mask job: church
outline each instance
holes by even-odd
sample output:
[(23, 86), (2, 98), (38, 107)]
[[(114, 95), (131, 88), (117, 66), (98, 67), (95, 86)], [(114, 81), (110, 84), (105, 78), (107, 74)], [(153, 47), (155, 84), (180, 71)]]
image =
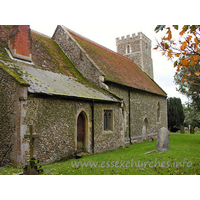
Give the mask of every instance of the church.
[(30, 152), (29, 145), (29, 138), (25, 137), (29, 132), (29, 126), (35, 124), (35, 131), (39, 136), (35, 141), (35, 155), (43, 165), (73, 157), (79, 152), (98, 153), (119, 148), (123, 148), (127, 145), (142, 142), (150, 138), (156, 138), (158, 130), (162, 127), (167, 127), (167, 95), (159, 85), (154, 81), (153, 72), (153, 64), (151, 56), (151, 40), (141, 32), (116, 39), (117, 53), (63, 26), (58, 25), (52, 37), (48, 36), (30, 29), (30, 25), (16, 25), (10, 26), (0, 25), (0, 165), (12, 164), (19, 167), (24, 166), (29, 159)]

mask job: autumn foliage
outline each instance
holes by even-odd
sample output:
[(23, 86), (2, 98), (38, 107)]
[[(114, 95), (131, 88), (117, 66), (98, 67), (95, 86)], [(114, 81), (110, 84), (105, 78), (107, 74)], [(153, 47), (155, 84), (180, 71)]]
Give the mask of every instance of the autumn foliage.
[[(153, 49), (159, 49), (161, 50), (163, 55), (165, 55), (171, 59), (173, 58), (177, 58), (177, 59), (174, 63), (174, 67), (177, 67), (177, 71), (181, 70), (181, 68), (186, 67), (198, 65), (200, 64), (200, 25), (184, 25), (181, 30), (179, 34), (180, 36), (178, 43), (173, 40), (172, 35), (171, 27), (166, 27), (167, 31), (165, 36), (161, 38), (161, 42)], [(157, 32), (164, 29), (166, 25), (158, 25), (155, 30)], [(196, 70), (195, 75), (200, 78), (200, 72)], [(178, 25), (173, 25), (172, 27), (176, 30), (178, 30)]]
[[(200, 25), (185, 25), (181, 27), (177, 25), (168, 26), (164, 25), (158, 25), (155, 29), (156, 32), (166, 30), (166, 33), (164, 37), (162, 37), (160, 43), (158, 40), (157, 45), (154, 49), (161, 51), (162, 55), (164, 55), (174, 62), (174, 66), (177, 70), (175, 77), (176, 84), (179, 84), (179, 91), (191, 98), (199, 101), (200, 96), (199, 91), (200, 93)], [(178, 39), (173, 39), (173, 35), (178, 35)], [(199, 105), (200, 109), (200, 102)]]

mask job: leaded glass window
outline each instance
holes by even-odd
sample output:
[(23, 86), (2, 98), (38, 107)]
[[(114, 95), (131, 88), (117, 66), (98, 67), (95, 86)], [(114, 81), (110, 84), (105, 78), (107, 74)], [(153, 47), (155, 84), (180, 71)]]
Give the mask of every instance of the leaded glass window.
[(112, 110), (104, 110), (104, 131), (112, 130)]

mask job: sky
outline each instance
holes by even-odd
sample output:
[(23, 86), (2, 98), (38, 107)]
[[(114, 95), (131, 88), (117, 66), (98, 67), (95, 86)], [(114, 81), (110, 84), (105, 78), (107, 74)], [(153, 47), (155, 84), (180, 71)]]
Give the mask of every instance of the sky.
[[(156, 39), (160, 41), (161, 35), (154, 32), (156, 25), (136, 25), (132, 24), (128, 25), (104, 25), (100, 24), (88, 25), (73, 25), (72, 21), (68, 24), (62, 24), (70, 29), (87, 38), (116, 52), (116, 38), (122, 36), (131, 35), (134, 33), (143, 32), (147, 37), (151, 39), (152, 43), (152, 57), (153, 61), (154, 77), (155, 82), (167, 93), (168, 97), (176, 97), (181, 98), (183, 104), (188, 101), (187, 97), (179, 93), (176, 89), (177, 86), (174, 83), (174, 75), (176, 70), (174, 69), (172, 61), (167, 59), (167, 57), (161, 55), (161, 52), (153, 49), (156, 45)], [(31, 29), (38, 31), (51, 37), (55, 30), (57, 25), (30, 25)], [(165, 32), (161, 33), (165, 35)]]
[[(171, 0), (161, 3), (161, 1), (155, 0), (145, 0), (141, 1), (127, 0), (120, 1), (112, 0), (103, 0), (99, 1), (85, 0), (76, 0), (72, 1), (66, 0), (49, 1), (45, 0), (37, 0), (31, 1), (29, 5), (26, 0), (19, 0), (17, 1), (12, 0), (8, 1), (2, 1), (2, 7), (10, 9), (2, 9), (0, 13), (1, 24), (30, 24), (32, 29), (47, 35), (51, 37), (55, 30), (57, 24), (61, 24), (83, 36), (84, 36), (116, 52), (115, 38), (139, 32), (142, 32), (152, 40), (152, 49), (155, 47), (155, 38), (159, 36), (153, 31), (157, 24), (191, 24), (190, 16), (183, 18), (179, 16), (180, 9), (184, 10), (186, 5), (177, 1)], [(188, 101), (186, 97), (177, 92), (175, 84), (173, 83), (174, 79), (175, 70), (173, 67), (173, 62), (168, 60), (159, 52), (152, 50), (152, 54), (154, 71), (154, 80), (168, 95), (168, 97), (180, 97), (183, 103)], [(193, 24), (198, 24), (198, 12), (192, 12), (192, 18)], [(172, 15), (172, 12), (176, 12), (176, 15)], [(194, 0), (190, 0), (191, 5)], [(197, 2), (194, 1), (195, 6)]]

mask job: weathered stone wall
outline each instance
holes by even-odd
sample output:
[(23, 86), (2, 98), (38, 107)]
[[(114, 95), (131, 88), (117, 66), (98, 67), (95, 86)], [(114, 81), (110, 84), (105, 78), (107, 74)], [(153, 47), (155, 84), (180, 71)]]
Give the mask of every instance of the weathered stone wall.
[[(117, 38), (116, 41), (117, 49), (117, 53), (118, 53), (132, 60), (146, 73), (153, 79), (153, 67), (151, 55), (151, 40), (142, 33), (141, 32), (137, 35), (133, 34), (131, 38), (128, 34), (127, 37), (125, 37)], [(127, 46), (129, 45), (130, 47), (130, 51), (128, 54), (127, 50)]]
[[(163, 97), (140, 91), (134, 91), (134, 89), (131, 93), (131, 132), (132, 130), (131, 135), (132, 137), (139, 136), (141, 135), (144, 122), (146, 118), (148, 122), (147, 127), (147, 135), (156, 135), (158, 130), (162, 127), (166, 127), (167, 129), (167, 102), (165, 97)], [(161, 121), (157, 122), (157, 116), (158, 102), (160, 105), (160, 120)]]
[(21, 154), (21, 145), (20, 138), (21, 140), (20, 129), (20, 125), (21, 115), (20, 108), (21, 104), (20, 97), (20, 93), (24, 88), (24, 87), (20, 85), (17, 81), (4, 70), (0, 68), (0, 162), (3, 158), (2, 164), (1, 162), (2, 165), (7, 164), (16, 164), (20, 158)]
[(89, 81), (95, 85), (101, 87), (106, 87), (104, 83), (104, 74), (94, 62), (88, 57), (86, 53), (75, 40), (69, 33), (66, 29), (66, 28), (62, 26), (58, 26), (54, 34), (53, 38), (57, 43), (66, 55), (74, 65), (79, 72)]
[[(85, 143), (85, 150), (92, 153), (92, 113), (91, 102), (78, 101), (74, 101), (65, 99), (47, 98), (39, 98), (28, 96), (27, 104), (23, 107), (26, 111), (26, 115), (23, 119), (23, 125), (35, 124), (35, 129), (36, 133), (40, 134), (40, 138), (36, 140), (36, 155), (40, 160), (41, 164), (46, 164), (60, 160), (64, 158), (73, 156), (77, 149), (77, 119), (79, 114), (83, 111), (86, 118), (86, 136), (87, 140)], [(120, 132), (121, 128), (121, 109), (119, 104), (113, 104), (95, 103), (94, 110), (94, 152), (100, 152), (105, 150), (114, 149), (120, 146), (123, 146), (123, 134)], [(113, 109), (114, 115), (114, 132), (105, 133), (103, 130), (103, 109), (106, 108)], [(29, 158), (29, 139), (23, 139), (24, 160), (27, 161)], [(30, 131), (27, 129), (26, 134)]]
[[(130, 99), (131, 105), (130, 104), (131, 112), (131, 134), (132, 142), (139, 142), (146, 138), (143, 134), (143, 127), (145, 119), (147, 119), (147, 136), (151, 137), (156, 137), (157, 131), (162, 127), (166, 127), (167, 129), (167, 102), (165, 97), (160, 96), (152, 94), (147, 92), (144, 92), (137, 90), (132, 89), (130, 93), (131, 101)], [(129, 143), (129, 93), (127, 88), (110, 83), (106, 83), (108, 84), (110, 90), (118, 94), (123, 97), (124, 97), (124, 101), (126, 109), (126, 122), (125, 141)], [(160, 105), (160, 120), (161, 121), (157, 122), (157, 119), (158, 101)]]
[[(84, 111), (86, 118), (86, 127), (87, 141), (85, 145), (85, 150), (92, 153), (92, 102), (78, 101), (55, 97), (38, 97), (31, 95), (26, 98), (27, 88), (21, 85), (5, 71), (1, 69), (0, 74), (1, 78), (0, 91), (0, 117), (1, 143), (0, 150), (1, 156), (5, 154), (5, 150), (9, 145), (13, 144), (12, 152), (3, 160), (7, 163), (19, 164), (24, 165), (29, 158), (29, 139), (24, 139), (24, 134), (29, 133), (29, 125), (34, 123), (36, 127), (35, 131), (41, 136), (36, 141), (36, 155), (40, 160), (42, 164), (46, 164), (57, 161), (63, 158), (73, 156), (77, 149), (77, 118), (80, 113)], [(123, 108), (117, 103), (94, 103), (94, 153), (102, 152), (102, 151), (115, 149), (119, 147), (123, 147), (125, 142), (129, 141), (129, 93), (128, 88), (109, 83), (110, 90), (124, 97), (124, 106)], [(143, 128), (144, 120), (147, 119), (147, 136), (155, 137), (157, 130), (163, 127), (167, 127), (167, 109), (166, 98), (137, 90), (132, 90), (130, 94), (131, 98), (131, 132), (132, 142), (141, 142), (144, 138), (143, 133)], [(112, 110), (113, 115), (112, 119), (113, 127), (112, 131), (104, 131), (104, 109)], [(160, 105), (160, 112), (161, 120), (157, 123), (157, 111), (158, 101)], [(124, 109), (124, 115), (122, 110)]]
[[(124, 145), (124, 139), (123, 126), (122, 128), (123, 122), (122, 109), (119, 104), (95, 104), (94, 109), (95, 116), (94, 117), (94, 133), (95, 131), (94, 138), (94, 152), (96, 153), (108, 150), (116, 149), (116, 148), (125, 146)], [(113, 129), (109, 131), (104, 131), (104, 110), (112, 110), (113, 114), (112, 121), (113, 125)]]
[[(71, 100), (64, 98), (45, 96), (39, 96), (34, 94), (30, 94), (27, 97), (27, 86), (22, 86), (10, 75), (7, 72), (0, 68), (0, 76), (1, 80), (0, 89), (0, 145), (0, 160), (12, 143), (13, 145), (11, 151), (7, 155), (4, 160), (5, 165), (11, 163), (20, 167), (26, 164), (29, 159), (29, 144), (30, 140), (24, 138), (24, 134), (29, 134), (29, 124), (35, 124), (35, 132), (39, 134), (40, 138), (36, 140), (36, 155), (42, 164), (48, 164), (74, 155), (77, 149), (77, 120), (80, 113), (83, 112), (85, 117), (86, 125), (86, 140), (84, 146), (85, 151), (92, 152), (92, 102), (90, 101)], [(122, 125), (122, 109), (119, 103), (94, 102), (94, 152), (96, 153), (117, 148), (118, 147), (124, 146), (124, 137)], [(113, 131), (104, 131), (104, 109), (112, 110), (113, 114)]]
[[(79, 107), (86, 109), (90, 117), (90, 109), (87, 104), (81, 104), (77, 102), (72, 101), (68, 101), (64, 99), (40, 98), (28, 97), (27, 104), (25, 107), (26, 111), (26, 116), (23, 120), (23, 124), (28, 126), (30, 124), (35, 123), (35, 130), (40, 136), (40, 138), (36, 140), (36, 155), (40, 160), (42, 164), (46, 164), (66, 158), (73, 155), (76, 150), (75, 144), (76, 118), (76, 114)], [(23, 140), (24, 152), (24, 159), (26, 162), (29, 158), (29, 148), (27, 148), (29, 142), (28, 138)]]

